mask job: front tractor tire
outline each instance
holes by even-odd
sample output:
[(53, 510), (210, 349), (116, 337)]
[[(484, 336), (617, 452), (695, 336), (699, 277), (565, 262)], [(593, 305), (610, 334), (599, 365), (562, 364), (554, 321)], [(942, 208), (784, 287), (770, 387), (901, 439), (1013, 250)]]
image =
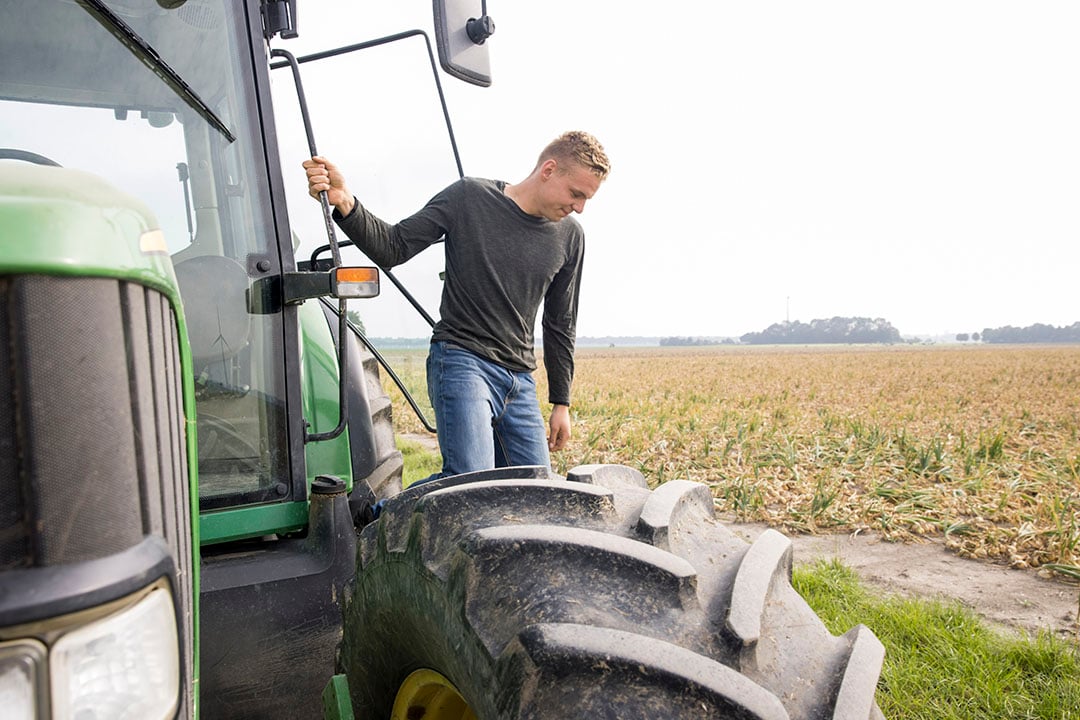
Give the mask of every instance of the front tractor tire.
[(873, 698), (884, 654), (882, 644), (862, 625), (839, 637), (833, 636), (790, 585), (791, 542), (769, 530), (750, 546), (714, 520), (712, 496), (704, 485), (674, 480), (650, 492), (638, 471), (619, 466), (585, 466), (570, 472), (566, 481), (543, 468), (510, 468), (448, 478), (409, 489), (387, 504), (378, 520), (364, 528), (360, 540), (357, 575), (346, 603), (340, 665), (348, 677), (357, 717), (439, 720), (551, 718), (732, 718), (759, 719), (882, 718)]

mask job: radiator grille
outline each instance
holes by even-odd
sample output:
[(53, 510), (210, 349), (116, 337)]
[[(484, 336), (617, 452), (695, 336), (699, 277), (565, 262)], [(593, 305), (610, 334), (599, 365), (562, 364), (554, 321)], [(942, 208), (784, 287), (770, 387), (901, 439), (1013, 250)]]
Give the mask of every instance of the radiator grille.
[(190, 522), (184, 450), (178, 344), (174, 314), (165, 296), (141, 286), (110, 279), (19, 276), (0, 280), (0, 570), (72, 563), (104, 557), (136, 545), (148, 533), (164, 537), (181, 565), (190, 563)]

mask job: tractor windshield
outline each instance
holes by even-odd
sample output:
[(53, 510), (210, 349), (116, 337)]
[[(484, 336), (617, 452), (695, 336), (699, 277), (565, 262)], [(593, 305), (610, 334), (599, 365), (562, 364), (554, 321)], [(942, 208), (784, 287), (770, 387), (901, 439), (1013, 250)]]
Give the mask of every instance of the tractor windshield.
[(228, 0), (4, 0), (0, 5), (0, 163), (52, 164), (95, 175), (149, 205), (164, 233), (180, 285), (191, 341), (198, 411), (200, 494), (203, 508), (289, 499), (281, 312), (248, 312), (249, 287), (256, 278), (280, 271), (281, 261), (266, 195), (265, 163), (253, 88), (242, 79), (251, 66), (243, 4)]

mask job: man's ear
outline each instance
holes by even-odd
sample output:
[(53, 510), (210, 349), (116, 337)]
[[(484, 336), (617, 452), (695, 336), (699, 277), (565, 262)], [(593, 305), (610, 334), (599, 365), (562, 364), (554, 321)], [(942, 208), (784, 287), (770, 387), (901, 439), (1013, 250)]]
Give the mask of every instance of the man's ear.
[(549, 158), (542, 163), (540, 167), (540, 175), (542, 179), (547, 180), (554, 174), (558, 168), (558, 162), (553, 158)]

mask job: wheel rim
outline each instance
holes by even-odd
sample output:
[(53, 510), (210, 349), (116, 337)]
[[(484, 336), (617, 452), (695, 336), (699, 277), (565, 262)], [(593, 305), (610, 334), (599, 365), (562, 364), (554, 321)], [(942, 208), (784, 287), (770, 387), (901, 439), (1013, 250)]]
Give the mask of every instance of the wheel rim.
[(427, 669), (422, 669), (413, 672), (403, 681), (396, 695), (390, 720), (476, 720), (476, 716), (465, 700), (450, 681), (438, 672)]

